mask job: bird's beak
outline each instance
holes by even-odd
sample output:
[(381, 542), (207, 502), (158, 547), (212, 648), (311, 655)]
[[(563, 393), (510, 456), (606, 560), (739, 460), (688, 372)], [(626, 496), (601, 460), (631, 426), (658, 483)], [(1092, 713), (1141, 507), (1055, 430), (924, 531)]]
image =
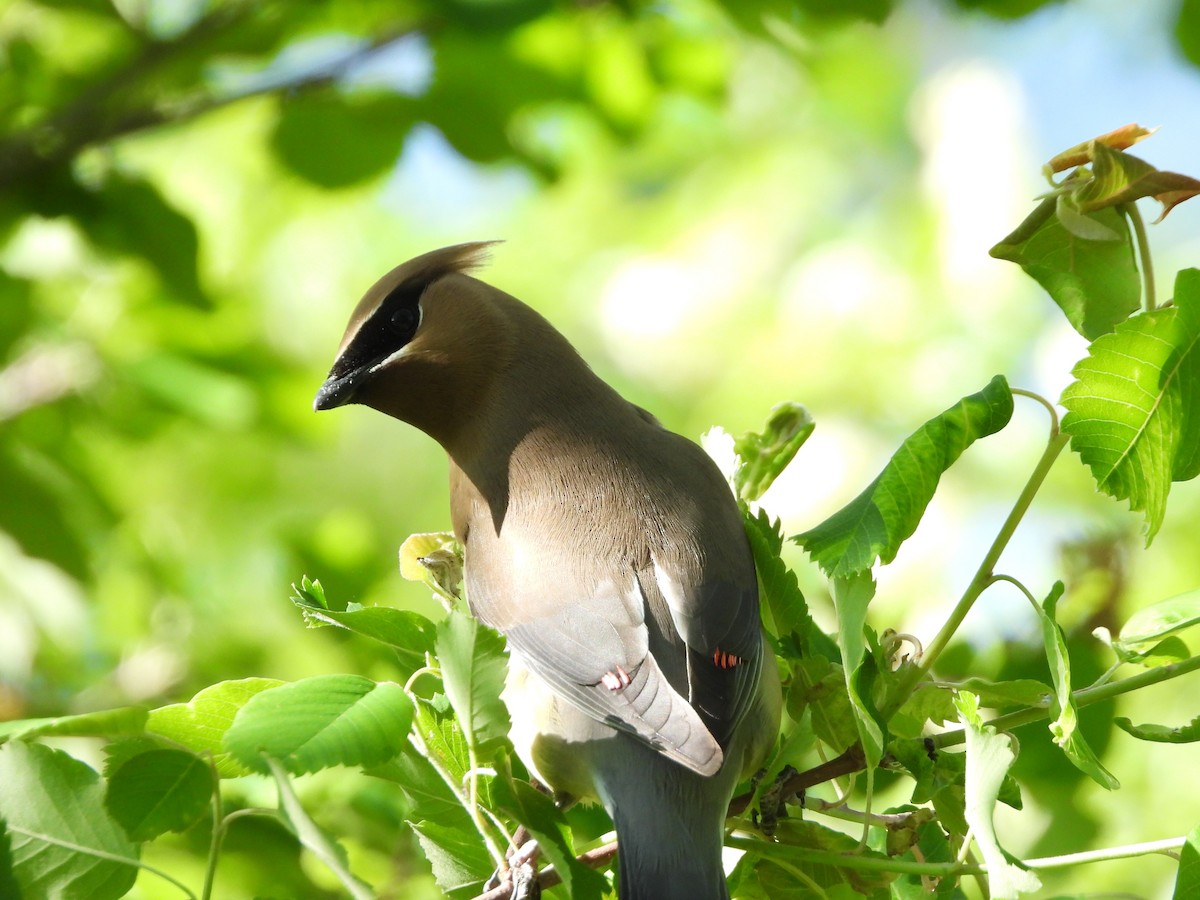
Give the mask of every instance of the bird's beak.
[(354, 393), (371, 372), (371, 366), (361, 366), (344, 375), (331, 374), (317, 392), (313, 404), (314, 411), (320, 411), (339, 407), (353, 402)]

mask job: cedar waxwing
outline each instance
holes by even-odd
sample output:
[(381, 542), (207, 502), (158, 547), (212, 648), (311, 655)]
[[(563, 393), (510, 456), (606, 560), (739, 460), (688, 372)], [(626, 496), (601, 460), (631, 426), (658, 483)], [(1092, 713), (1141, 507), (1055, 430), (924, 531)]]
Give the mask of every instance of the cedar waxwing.
[(723, 825), (735, 784), (761, 766), (777, 735), (780, 700), (776, 664), (761, 630), (755, 567), (734, 496), (718, 468), (697, 445), (667, 430), (597, 377), (562, 335), (524, 303), (466, 274), (482, 260), (488, 244), (473, 242), (430, 252), (394, 268), (369, 290), (354, 310), (315, 410), (361, 403), (416, 426), (440, 443), (449, 456), (452, 522), (465, 551), (465, 590), (473, 615), (505, 634), (511, 658), (504, 697), (511, 711), (513, 744), (529, 769), (564, 801), (599, 798), (612, 818), (618, 835), (619, 896), (624, 900), (704, 900), (728, 897), (722, 866)]

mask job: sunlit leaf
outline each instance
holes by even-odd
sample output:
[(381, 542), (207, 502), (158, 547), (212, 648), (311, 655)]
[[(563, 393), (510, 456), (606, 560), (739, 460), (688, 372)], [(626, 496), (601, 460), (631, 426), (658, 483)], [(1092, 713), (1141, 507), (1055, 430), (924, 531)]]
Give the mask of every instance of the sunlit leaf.
[(462, 599), (463, 549), (452, 533), (437, 532), (410, 535), (402, 544), (399, 553), (401, 575), (408, 580), (426, 584), (435, 594), (452, 606)]
[(191, 826), (209, 809), (214, 785), (209, 766), (196, 755), (182, 750), (164, 748), (147, 751), (126, 760), (110, 776), (104, 802), (112, 817), (124, 828), (130, 839), (139, 842), (151, 840), (167, 832), (180, 832)]
[(441, 666), (445, 690), (469, 741), (481, 745), (502, 739), (507, 735), (510, 724), (508, 712), (500, 698), (505, 681), (507, 661), (504, 640), (499, 634), (465, 613), (455, 611), (439, 624), (437, 636), (437, 655)]
[(241, 765), (223, 747), (224, 736), (237, 714), (253, 696), (261, 692), (285, 684), (277, 679), (250, 678), (213, 684), (198, 693), (188, 703), (174, 704), (151, 711), (145, 729), (153, 735), (161, 736), (183, 745), (198, 754), (210, 754), (221, 777), (235, 777), (249, 774), (251, 769)]
[(138, 707), (122, 707), (113, 709), (68, 716), (0, 722), (0, 743), (12, 738), (26, 739), (39, 736), (116, 737), (142, 734), (145, 730), (149, 714), (146, 709)]
[(761, 589), (761, 601), (765, 621), (771, 634), (781, 639), (794, 635), (796, 640), (783, 643), (781, 648), (786, 655), (835, 657), (836, 653), (833, 643), (813, 622), (795, 574), (783, 560), (781, 555), (784, 541), (779, 522), (761, 508), (756, 514), (743, 507), (743, 523), (752, 551)]
[(1198, 716), (1186, 725), (1176, 727), (1154, 724), (1147, 724), (1135, 725), (1128, 717), (1117, 717), (1113, 720), (1115, 725), (1137, 739), (1150, 742), (1165, 743), (1189, 743), (1200, 741), (1200, 716)]
[(864, 633), (867, 608), (875, 592), (875, 583), (869, 574), (861, 573), (848, 578), (835, 578), (832, 583), (832, 593), (838, 621), (838, 646), (842, 656), (847, 692), (854, 712), (857, 731), (868, 765), (874, 766), (882, 757), (886, 739), (883, 725), (868, 695), (860, 689), (858, 677), (861, 668), (869, 659)]
[(1163, 639), (1200, 623), (1200, 589), (1166, 599), (1139, 610), (1131, 616), (1121, 628), (1118, 643), (1127, 651), (1134, 653), (1144, 651), (1147, 646), (1155, 644)]
[[(379, 766), (368, 769), (366, 774), (388, 780), (399, 785), (410, 805), (410, 818), (418, 820), (430, 820), (449, 827), (468, 828), (473, 827), (462, 801), (449, 786), (430, 761), (410, 745), (405, 744), (398, 755)], [(420, 724), (421, 716), (419, 711), (414, 719)]]
[(1200, 352), (1196, 352), (1200, 336), (1200, 270), (1188, 269), (1178, 275), (1174, 306), (1139, 315), (1118, 326), (1115, 332), (1093, 341), (1088, 355), (1072, 369), (1076, 380), (1063, 392), (1062, 403), (1068, 410), (1061, 427), (1071, 435), (1071, 446), (1091, 470), (1099, 488), (1116, 499), (1128, 499), (1132, 511), (1145, 511), (1148, 544), (1161, 526), (1172, 481), (1188, 481), (1200, 472)]
[(1074, 765), (1102, 786), (1110, 790), (1119, 788), (1119, 782), (1102, 764), (1078, 728), (1078, 716), (1072, 692), (1070, 660), (1065, 635), (1056, 620), (1056, 606), (1064, 591), (1063, 583), (1057, 582), (1039, 609), (1045, 647), (1056, 694), (1056, 717), (1049, 727), (1054, 739)]
[(1082, 210), (1089, 211), (1131, 202), (1147, 197), (1158, 198), (1164, 207), (1160, 220), (1166, 216), (1174, 206), (1200, 193), (1200, 181), (1177, 173), (1161, 171), (1138, 158), (1098, 143), (1093, 149), (1093, 162), (1091, 180), (1071, 192), (1072, 197)]
[(448, 897), (467, 897), (480, 892), (476, 889), (491, 875), (494, 865), (478, 833), (473, 829), (450, 828), (429, 820), (409, 823), (416, 834), (424, 855), (431, 865), (437, 884)]
[(987, 865), (991, 896), (997, 900), (1014, 900), (1022, 892), (1037, 891), (1042, 885), (1034, 873), (1022, 867), (1002, 848), (996, 834), (993, 818), (999, 792), (1005, 776), (1015, 760), (1011, 738), (984, 724), (979, 711), (977, 699), (969, 692), (959, 690), (955, 701), (966, 736), (965, 817)]
[(1020, 226), (988, 251), (992, 257), (1017, 263), (1047, 291), (1075, 329), (1091, 340), (1109, 332), (1138, 308), (1141, 295), (1141, 285), (1128, 224), (1124, 216), (1113, 208), (1078, 215), (1116, 236), (1117, 240), (1097, 240), (1079, 237), (1080, 225), (1070, 230), (1060, 216), (1058, 198), (1050, 197), (1042, 201)]
[(967, 396), (909, 436), (876, 479), (857, 498), (815, 528), (794, 537), (830, 577), (846, 576), (872, 568), (877, 558), (886, 564), (894, 559), (901, 544), (915, 531), (942, 475), (974, 441), (999, 431), (1009, 422), (1013, 408), (1012, 395), (1004, 376), (997, 376), (980, 392)]
[(45, 746), (17, 740), (0, 747), (0, 821), (4, 822), (13, 875), (23, 897), (85, 897), (91, 900), (115, 900), (128, 892), (137, 877), (138, 850), (104, 808), (104, 788), (96, 771), (65, 753)]
[(782, 403), (774, 407), (762, 432), (747, 432), (735, 440), (735, 450), (740, 462), (735, 474), (735, 487), (739, 496), (748, 501), (758, 500), (792, 460), (799, 449), (814, 430), (815, 422), (806, 408), (798, 403)]
[(377, 892), (350, 871), (345, 851), (339, 843), (314, 822), (300, 803), (293, 790), (288, 769), (276, 759), (267, 757), (267, 768), (274, 779), (279, 793), (279, 805), (285, 821), (304, 847), (318, 857), (330, 870), (354, 900), (375, 900)]
[(258, 693), (244, 705), (225, 734), (224, 746), (241, 764), (259, 773), (268, 771), (267, 757), (281, 762), (292, 774), (301, 774), (337, 765), (376, 765), (396, 755), (406, 737), (412, 718), (412, 704), (401, 686), (388, 682), (378, 683), (356, 675), (327, 675), (308, 678)]
[(1172, 900), (1189, 900), (1200, 895), (1200, 827), (1196, 827), (1188, 834), (1180, 855), (1179, 867), (1173, 893)]

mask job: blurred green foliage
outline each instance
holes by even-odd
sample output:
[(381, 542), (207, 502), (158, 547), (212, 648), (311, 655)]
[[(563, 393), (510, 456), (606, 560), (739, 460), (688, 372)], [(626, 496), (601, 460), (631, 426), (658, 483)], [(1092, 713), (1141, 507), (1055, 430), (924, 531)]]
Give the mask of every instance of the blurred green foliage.
[[(390, 678), (387, 654), (334, 628), (305, 631), (287, 600), (287, 584), (310, 572), (335, 596), (437, 611), (426, 592), (399, 583), (394, 554), (404, 535), (446, 527), (444, 464), (436, 447), (415, 432), (364, 413), (318, 421), (309, 406), (351, 304), (379, 273), (419, 251), (460, 240), (507, 236), (489, 278), (552, 316), (605, 376), (676, 429), (694, 436), (718, 420), (736, 433), (757, 425), (776, 401), (804, 400), (819, 422), (796, 467), (823, 474), (787, 476), (767, 498), (795, 531), (814, 525), (849, 497), (911, 427), (996, 372), (1037, 377), (1050, 306), (988, 261), (962, 265), (952, 238), (960, 223), (936, 176), (950, 82), (929, 77), (917, 50), (935, 45), (962, 8), (1004, 18), (1032, 14), (1043, 2), (835, 3), (790, 0), (573, 3), (548, 0), (268, 0), (5, 0), (0, 6), (0, 720), (180, 700), (221, 679), (353, 672)], [(1134, 520), (1097, 498), (1082, 472), (1063, 472), (1046, 489), (1053, 508), (1018, 552), (1041, 561), (1064, 535), (1088, 545), (1059, 610), (1078, 678), (1094, 678), (1105, 656), (1089, 629), (1200, 581), (1191, 529), (1199, 498), (1185, 492), (1131, 582), (1125, 555)], [(1037, 784), (1045, 823), (1022, 850), (1043, 854), (1184, 832), (1195, 823), (1168, 810), (1183, 786), (1153, 780), (1182, 759), (1172, 749), (1104, 757), (1128, 789), (1105, 807), (1040, 729), (1024, 732), (1016, 770)], [(345, 837), (356, 869), (397, 897), (438, 896), (403, 820), (402, 792), (325, 773), (305, 783), (329, 829)], [(219, 896), (336, 896), (335, 885), (272, 823), (248, 819), (233, 829), (219, 875)], [(940, 619), (977, 523), (936, 526), (873, 609), (881, 624), (915, 632)], [(1040, 678), (1037, 623), (997, 612), (941, 659), (943, 673)], [(948, 476), (945, 516), (1007, 504), (1031, 462), (1037, 423)], [(155, 845), (152, 862), (197, 882), (208, 837), (195, 831)], [(1145, 862), (1111, 866), (1111, 891), (1171, 877)], [(1181, 49), (1195, 62), (1195, 2), (1182, 3), (1174, 31)], [(981, 260), (1012, 223), (1002, 220), (972, 250)], [(247, 780), (243, 801), (255, 806), (272, 788)], [(1127, 739), (1107, 733), (1087, 735), (1098, 753)], [(168, 889), (142, 878), (134, 896), (168, 896)], [(1036, 186), (1009, 183), (1019, 201)]]

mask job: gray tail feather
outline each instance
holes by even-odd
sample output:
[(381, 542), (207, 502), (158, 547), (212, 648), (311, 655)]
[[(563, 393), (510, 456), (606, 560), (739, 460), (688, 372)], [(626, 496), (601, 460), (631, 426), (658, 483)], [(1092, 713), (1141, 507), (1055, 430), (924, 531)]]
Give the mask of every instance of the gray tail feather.
[(624, 766), (596, 774), (601, 796), (616, 826), (618, 842), (619, 900), (729, 900), (723, 869), (722, 852), (725, 819), (731, 788), (730, 777), (723, 771), (712, 777), (701, 776), (658, 754), (628, 736), (622, 735), (623, 741), (638, 748), (633, 754), (620, 753)]

